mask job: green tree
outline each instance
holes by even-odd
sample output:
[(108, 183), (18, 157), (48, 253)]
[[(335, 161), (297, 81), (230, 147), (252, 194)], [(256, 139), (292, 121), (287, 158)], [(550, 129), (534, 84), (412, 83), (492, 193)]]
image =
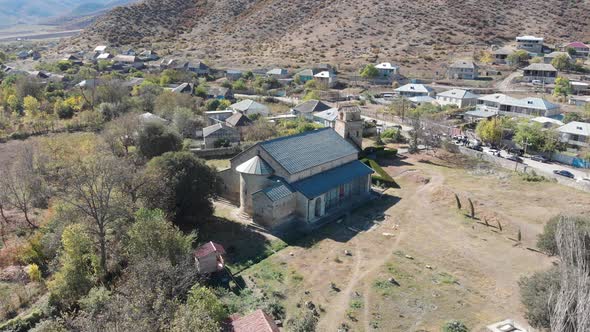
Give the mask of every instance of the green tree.
[(182, 137), (174, 130), (157, 121), (150, 121), (145, 123), (139, 133), (138, 138), (138, 149), (141, 155), (149, 159), (163, 154), (170, 151), (179, 151), (182, 146)]
[(207, 312), (209, 316), (213, 318), (216, 322), (220, 323), (227, 318), (228, 314), (224, 306), (217, 297), (210, 289), (196, 285), (197, 286), (193, 286), (189, 292), (187, 299), (187, 305), (195, 311), (199, 311), (203, 310)]
[(374, 65), (370, 64), (367, 64), (361, 71), (360, 73), (361, 77), (366, 78), (375, 78), (379, 73), (377, 69)]
[(316, 100), (320, 100), (320, 96), (318, 91), (314, 90), (310, 90), (312, 91), (308, 91), (302, 99), (303, 101)]
[(178, 222), (184, 217), (192, 216), (192, 221), (210, 217), (212, 213), (212, 207), (211, 200), (219, 191), (217, 176), (214, 170), (205, 164), (203, 160), (199, 159), (189, 152), (169, 152), (151, 160), (148, 164), (146, 173), (147, 183), (143, 189), (146, 207), (164, 210)]
[(507, 62), (516, 67), (520, 66), (526, 63), (529, 57), (528, 53), (526, 51), (522, 50), (518, 50), (513, 53), (507, 56)]
[(242, 78), (240, 78), (233, 83), (232, 88), (239, 91), (246, 90), (247, 88), (247, 86), (245, 80)]
[(564, 54), (560, 54), (553, 58), (552, 62), (551, 60), (551, 65), (560, 71), (567, 70), (570, 66), (570, 58), (568, 55)]
[(563, 121), (565, 123), (567, 123), (575, 121), (581, 121), (582, 119), (582, 118), (579, 113), (570, 112), (566, 112), (568, 113), (565, 113)]
[(23, 108), (25, 112), (25, 115), (31, 118), (35, 118), (38, 114), (40, 106), (40, 104), (36, 98), (32, 96), (26, 96), (23, 101)]
[(542, 125), (540, 123), (531, 121), (523, 121), (517, 125), (516, 132), (515, 131), (514, 141), (522, 147), (527, 150), (538, 151), (542, 151), (545, 141), (545, 136)]
[(553, 95), (557, 97), (562, 96), (566, 96), (570, 94), (571, 94), (571, 88), (569, 79), (564, 77), (558, 77), (555, 82), (555, 87), (553, 93)]
[(174, 113), (173, 123), (177, 130), (183, 137), (188, 138), (194, 137), (197, 127), (202, 126), (201, 122), (195, 115), (191, 109), (185, 108), (177, 108)]
[(62, 243), (63, 249), (60, 258), (61, 267), (48, 284), (48, 287), (51, 293), (52, 301), (66, 308), (74, 304), (92, 288), (97, 265), (97, 260), (93, 250), (92, 240), (87, 235), (86, 229), (80, 224), (76, 224), (66, 227), (62, 234)]
[(501, 121), (496, 118), (491, 119), (493, 120), (481, 121), (476, 125), (476, 133), (479, 138), (486, 143), (497, 144), (501, 141), (503, 132), (502, 131)]
[(141, 209), (135, 213), (136, 222), (131, 227), (128, 232), (128, 242), (126, 248), (127, 255), (132, 262), (137, 262), (142, 260), (160, 258), (165, 258), (175, 265), (189, 257), (192, 251), (192, 245), (196, 239), (196, 233), (186, 235), (166, 219), (165, 213), (161, 210), (155, 210)]

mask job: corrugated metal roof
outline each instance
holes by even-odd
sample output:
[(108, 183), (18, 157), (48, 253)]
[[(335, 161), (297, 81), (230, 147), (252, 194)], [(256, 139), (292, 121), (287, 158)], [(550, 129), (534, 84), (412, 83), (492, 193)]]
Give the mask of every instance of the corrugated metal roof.
[(332, 108), (323, 102), (318, 100), (309, 100), (305, 102), (298, 105), (293, 108), (294, 111), (301, 113), (308, 113), (319, 112), (327, 110)]
[(356, 178), (374, 173), (372, 169), (363, 163), (357, 160), (346, 164), (304, 179), (292, 184), (293, 188), (307, 197), (307, 198), (312, 199), (321, 195), (342, 184), (345, 184), (350, 182)]
[(524, 70), (546, 71), (557, 71), (554, 67), (554, 66), (550, 64), (540, 63), (533, 63), (523, 69)]
[(416, 92), (427, 93), (433, 91), (433, 89), (429, 87), (422, 84), (417, 84), (411, 83), (402, 86), (396, 89), (395, 90), (395, 91), (400, 92)]
[(465, 99), (471, 99), (478, 98), (478, 95), (474, 94), (473, 93), (466, 90), (458, 89), (451, 89), (438, 94), (437, 93), (437, 97), (447, 97)]
[(274, 184), (262, 190), (262, 191), (270, 200), (274, 202), (280, 200), (289, 196), (295, 192), (282, 178), (275, 177), (277, 178), (273, 178)]
[(254, 157), (236, 167), (236, 171), (240, 173), (259, 175), (271, 175), (274, 171), (271, 166), (258, 156), (254, 156)]
[(339, 135), (332, 128), (325, 128), (291, 136), (283, 137), (260, 143), (260, 146), (270, 154), (285, 170), (291, 174), (295, 174), (304, 170), (358, 153), (357, 149), (350, 143)]

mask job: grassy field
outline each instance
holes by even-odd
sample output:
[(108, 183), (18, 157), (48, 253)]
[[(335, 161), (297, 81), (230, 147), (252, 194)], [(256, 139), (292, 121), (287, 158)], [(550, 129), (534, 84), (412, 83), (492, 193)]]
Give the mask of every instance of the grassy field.
[[(390, 189), (383, 199), (374, 202), (353, 214), (342, 223), (329, 225), (304, 238), (246, 270), (240, 275), (250, 287), (266, 294), (278, 294), (278, 300), (285, 306), (288, 318), (298, 315), (306, 303), (312, 302), (319, 316), (319, 331), (333, 331), (345, 325), (352, 331), (439, 331), (442, 324), (449, 319), (461, 319), (474, 331), (479, 331), (489, 324), (509, 317), (526, 324), (517, 283), (519, 278), (550, 266), (553, 258), (528, 249), (535, 247), (536, 238), (549, 218), (561, 212), (583, 213), (590, 202), (590, 195), (550, 182), (530, 183), (511, 173), (456, 156), (440, 158), (426, 155), (420, 155), (390, 163), (386, 169), (400, 185), (401, 189)], [(470, 219), (468, 199), (473, 200), (476, 218)], [(463, 208), (458, 211), (455, 200), (455, 192), (461, 199)], [(515, 241), (519, 230), (522, 234), (522, 242)]]

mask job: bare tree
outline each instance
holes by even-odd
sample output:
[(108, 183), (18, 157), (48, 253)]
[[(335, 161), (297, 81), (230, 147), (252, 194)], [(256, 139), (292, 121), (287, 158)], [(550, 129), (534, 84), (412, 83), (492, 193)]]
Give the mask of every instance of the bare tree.
[(549, 302), (554, 304), (551, 311), (550, 318), (551, 332), (573, 332), (590, 331), (590, 252), (589, 248), (590, 232), (577, 226), (571, 218), (563, 217), (559, 222), (556, 234), (556, 241), (561, 262), (559, 267), (560, 273), (560, 287), (551, 294)]
[(36, 205), (43, 205), (44, 198), (42, 181), (37, 171), (35, 163), (35, 154), (33, 144), (24, 144), (18, 153), (13, 164), (5, 166), (3, 172), (4, 176), (0, 177), (0, 200), (2, 207), (2, 216), (5, 221), (7, 220), (4, 214), (4, 208), (12, 208), (22, 213), (28, 225), (32, 228), (39, 227), (33, 222), (32, 214)]
[(135, 138), (139, 129), (140, 123), (137, 114), (130, 113), (120, 117), (108, 124), (103, 134), (103, 137), (105, 141), (114, 155), (124, 155), (125, 157), (129, 156), (129, 148), (135, 144)]
[(88, 160), (78, 162), (67, 169), (61, 180), (62, 187), (58, 192), (63, 200), (71, 205), (86, 217), (89, 224), (89, 230), (96, 240), (98, 247), (102, 277), (107, 277), (107, 245), (109, 233), (114, 223), (121, 218), (128, 216), (127, 196), (121, 190), (122, 184), (127, 181), (127, 173), (123, 163), (111, 155), (100, 154)]

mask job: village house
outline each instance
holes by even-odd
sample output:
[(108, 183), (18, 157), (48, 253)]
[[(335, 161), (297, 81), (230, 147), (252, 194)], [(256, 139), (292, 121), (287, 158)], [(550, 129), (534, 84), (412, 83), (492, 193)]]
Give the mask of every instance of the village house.
[(114, 57), (113, 60), (115, 62), (130, 64), (134, 64), (135, 63), (140, 62), (138, 58), (134, 55), (125, 55), (119, 54)]
[(572, 90), (572, 94), (577, 95), (584, 95), (590, 93), (590, 83), (574, 81), (570, 81), (570, 86)]
[(590, 45), (580, 42), (571, 42), (562, 48), (564, 52), (566, 52), (570, 49), (576, 50), (574, 51), (576, 52), (572, 55), (576, 58), (586, 58), (590, 57)]
[(240, 134), (238, 130), (229, 126), (224, 123), (217, 123), (210, 126), (203, 128), (203, 134), (204, 148), (206, 149), (221, 148), (219, 147), (229, 146), (240, 143)]
[(227, 70), (226, 69), (225, 75), (226, 79), (227, 79), (230, 81), (235, 81), (241, 78), (242, 77), (242, 73), (240, 70), (236, 70), (231, 69)]
[(314, 75), (314, 79), (318, 84), (320, 86), (328, 88), (331, 88), (335, 86), (337, 82), (336, 75), (334, 72), (330, 71), (323, 71), (319, 73)]
[(229, 108), (233, 110), (241, 113), (248, 116), (256, 114), (263, 116), (269, 116), (270, 112), (268, 107), (255, 101), (248, 99), (246, 99), (239, 102), (232, 104)]
[(61, 59), (63, 61), (67, 61), (74, 65), (78, 65), (79, 66), (83, 65), (83, 60), (78, 57), (74, 55), (71, 54), (66, 56)]
[(520, 36), (516, 38), (517, 48), (521, 49), (533, 54), (539, 54), (543, 53), (543, 47), (544, 39), (542, 38), (531, 36)]
[(231, 168), (219, 173), (224, 185), (223, 195), (229, 199), (240, 201), (240, 210), (252, 216), (254, 222), (269, 228), (297, 224), (303, 228), (312, 227), (344, 212), (365, 201), (369, 198), (372, 169), (358, 160), (358, 153), (362, 145), (363, 122), (358, 106), (347, 106), (340, 108), (334, 129), (326, 128), (258, 143), (231, 159)]
[(159, 57), (156, 52), (155, 52), (151, 50), (145, 50), (139, 54), (139, 59), (142, 61), (155, 61), (159, 59)]
[(459, 108), (474, 106), (477, 104), (477, 99), (479, 96), (469, 91), (458, 89), (453, 89), (437, 94), (436, 99), (437, 103), (442, 106), (447, 105), (455, 105)]
[(450, 65), (447, 70), (447, 78), (452, 79), (465, 79), (472, 80), (478, 78), (478, 67), (473, 61), (459, 60)]
[(277, 79), (289, 78), (288, 77), (289, 75), (288, 70), (281, 68), (275, 68), (268, 71), (267, 71), (266, 75), (269, 77), (273, 77)]
[(583, 107), (588, 104), (590, 104), (590, 97), (582, 96), (584, 97), (576, 96), (570, 96), (568, 103), (571, 105), (580, 106), (578, 107)]
[(338, 109), (336, 108), (330, 108), (330, 109), (320, 112), (314, 113), (313, 116), (313, 121), (327, 128), (334, 128), (335, 126), (336, 120), (338, 116)]
[(97, 55), (96, 58), (97, 61), (105, 60), (109, 60), (113, 58), (114, 56), (112, 54), (108, 53), (101, 53)]
[(494, 58), (493, 64), (508, 64), (508, 59), (507, 61), (508, 56), (514, 53), (514, 49), (507, 47), (503, 47), (492, 51), (492, 55)]
[(230, 88), (220, 87), (208, 86), (207, 89), (207, 98), (212, 99), (220, 99), (218, 100), (232, 99), (233, 97), (233, 93), (231, 89)]
[(543, 58), (543, 62), (546, 64), (551, 64), (553, 60), (554, 59), (559, 56), (566, 56), (567, 60), (571, 62), (572, 60), (571, 56), (566, 52), (562, 52), (556, 51), (545, 55)]
[(312, 69), (314, 75), (325, 71), (332, 72), (330, 73), (336, 74), (336, 72), (332, 65), (325, 63), (319, 63), (321, 64), (316, 64)]
[(392, 80), (399, 75), (400, 75), (400, 67), (387, 62), (383, 63), (381, 63), (375, 66), (378, 72), (378, 76), (376, 77), (383, 79)]
[(538, 116), (550, 117), (561, 114), (559, 105), (553, 104), (541, 98), (531, 97), (520, 99), (514, 98), (504, 94), (498, 94), (485, 95), (478, 98), (477, 103), (477, 110), (481, 112), (488, 112), (505, 115), (512, 116), (540, 117)]
[(331, 107), (321, 101), (315, 100), (310, 100), (300, 104), (296, 106), (291, 109), (291, 114), (297, 115), (309, 120), (313, 120), (313, 114), (317, 112), (321, 112), (330, 109)]
[(557, 129), (561, 137), (561, 141), (565, 143), (569, 146), (577, 149), (582, 148), (586, 148), (590, 146), (590, 123), (573, 121), (562, 126)]
[(186, 67), (189, 72), (192, 72), (200, 76), (205, 76), (210, 74), (211, 70), (209, 66), (202, 62), (190, 63), (190, 61)]
[(546, 117), (540, 116), (542, 117), (536, 117), (531, 119), (531, 121), (537, 122), (541, 124), (544, 128), (551, 128), (563, 126), (565, 124), (561, 121), (553, 118)]
[(183, 83), (173, 88), (171, 88), (171, 92), (178, 93), (187, 94), (192, 95), (194, 91), (194, 87), (195, 88), (193, 83)]
[(204, 114), (210, 121), (209, 122), (210, 124), (214, 124), (220, 122), (224, 122), (230, 117), (236, 113), (235, 111), (231, 110), (220, 110), (218, 111), (205, 111)]
[(304, 69), (296, 74), (296, 75), (301, 83), (304, 83), (310, 81), (314, 79), (314, 73), (312, 69)]
[(95, 47), (94, 52), (95, 53), (101, 54), (106, 52), (107, 48), (108, 47), (104, 45), (100, 45)]
[(225, 120), (226, 125), (230, 126), (229, 127), (237, 129), (240, 135), (240, 140), (242, 140), (244, 136), (244, 134), (248, 127), (252, 125), (253, 121), (242, 113), (237, 112)]
[(416, 97), (411, 97), (407, 98), (411, 103), (414, 107), (423, 106), (421, 105), (430, 104), (436, 104), (436, 99), (430, 96), (414, 96)]
[(195, 263), (200, 274), (208, 274), (220, 271), (224, 269), (225, 267), (223, 256), (226, 252), (223, 246), (219, 244), (213, 242), (209, 242), (199, 247), (193, 252), (193, 256), (195, 260)]
[(396, 95), (407, 98), (411, 97), (422, 96), (429, 96), (431, 97), (435, 95), (435, 91), (431, 88), (421, 84), (410, 83), (397, 88), (394, 91)]
[(551, 64), (541, 63), (533, 63), (523, 69), (523, 80), (526, 82), (539, 81), (548, 84), (553, 84), (557, 77), (557, 70)]
[(248, 315), (241, 317), (235, 314), (230, 316), (228, 324), (227, 332), (280, 332), (279, 328), (273, 319), (267, 314), (263, 311), (259, 309), (252, 313)]

